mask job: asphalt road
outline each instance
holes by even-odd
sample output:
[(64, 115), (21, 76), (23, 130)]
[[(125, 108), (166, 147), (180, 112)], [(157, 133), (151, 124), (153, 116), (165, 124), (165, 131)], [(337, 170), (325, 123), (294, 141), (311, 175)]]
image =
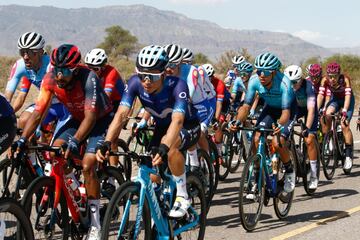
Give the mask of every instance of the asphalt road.
[(271, 200), (268, 207), (263, 207), (261, 218), (256, 228), (253, 232), (246, 232), (241, 225), (240, 220), (238, 206), (238, 195), (242, 168), (243, 164), (236, 173), (230, 174), (225, 182), (220, 182), (207, 218), (206, 239), (254, 239), (258, 240), (263, 239), (341, 239), (360, 239), (360, 199), (359, 195), (360, 185), (360, 164), (359, 160), (360, 152), (360, 134), (355, 131), (354, 122), (352, 127), (354, 135), (354, 162), (352, 171), (350, 176), (344, 175), (341, 168), (336, 169), (334, 178), (330, 181), (326, 179), (321, 171), (319, 186), (316, 192), (313, 196), (307, 196), (301, 182), (295, 187), (295, 194), (292, 207), (288, 216), (285, 220), (280, 220), (276, 217)]

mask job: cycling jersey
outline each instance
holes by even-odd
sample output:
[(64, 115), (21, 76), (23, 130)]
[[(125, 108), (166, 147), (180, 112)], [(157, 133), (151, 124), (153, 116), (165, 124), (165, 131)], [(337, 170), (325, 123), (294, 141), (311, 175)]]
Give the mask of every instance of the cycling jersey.
[(58, 98), (60, 102), (64, 104), (74, 118), (80, 121), (84, 119), (84, 110), (95, 112), (98, 120), (112, 111), (112, 106), (102, 87), (101, 86), (100, 81), (94, 72), (82, 66), (73, 73), (73, 84), (72, 88), (68, 90), (60, 88), (57, 86), (54, 73), (51, 72), (46, 74), (41, 87), (39, 96), (36, 102), (35, 111), (38, 111), (41, 115), (44, 113), (51, 98), (54, 94)]
[(227, 86), (231, 86), (232, 83), (235, 82), (236, 78), (237, 78), (234, 70), (229, 70), (226, 75), (225, 80), (225, 82), (229, 85)]
[(298, 90), (294, 91), (295, 95), (295, 97), (298, 107), (305, 108), (312, 108), (316, 107), (316, 97), (314, 88), (312, 83), (308, 80), (303, 79), (301, 86)]
[(125, 88), (124, 82), (123, 81), (118, 71), (113, 67), (109, 65), (106, 65), (104, 70), (101, 73), (99, 77), (100, 79), (105, 92), (107, 92), (111, 93), (111, 99), (109, 99), (113, 102), (119, 102), (121, 99), (121, 97)]
[(306, 79), (308, 82), (309, 80), (312, 85), (314, 92), (316, 96), (318, 95), (320, 90), (319, 91), (320, 86), (320, 82), (322, 81), (318, 81), (318, 83), (314, 83), (311, 79), (311, 77), (307, 77)]
[(197, 69), (194, 66), (186, 64), (181, 64), (180, 67), (180, 74), (179, 78), (183, 80), (187, 83), (189, 90), (190, 97), (194, 105), (203, 102), (207, 100), (207, 96), (205, 92), (203, 84), (200, 77), (199, 78), (199, 73)]
[(217, 101), (224, 101), (225, 95), (225, 85), (221, 80), (214, 76), (211, 79), (211, 83), (212, 83), (216, 92), (216, 97)]
[(200, 78), (201, 78), (205, 91), (208, 95), (208, 100), (211, 100), (216, 97), (216, 93), (214, 87), (211, 82), (206, 72), (201, 65), (200, 67), (199, 65), (198, 69)]
[[(328, 96), (332, 95), (336, 98), (341, 99), (345, 98), (346, 95), (353, 95), (351, 86), (346, 86), (345, 77), (342, 73), (339, 77), (336, 85), (331, 85), (330, 80), (326, 77), (322, 80), (321, 87), (326, 89), (326, 96)], [(322, 95), (324, 95), (324, 91), (323, 90)]]
[(5, 117), (10, 116), (14, 114), (14, 111), (10, 104), (6, 99), (5, 96), (0, 93), (0, 117)]
[(46, 73), (50, 71), (50, 57), (47, 55), (43, 55), (42, 58), (42, 63), (39, 70), (36, 71), (32, 69), (27, 69), (24, 62), (23, 58), (20, 59), (16, 61), (12, 68), (10, 75), (9, 80), (6, 87), (6, 91), (12, 92), (16, 92), (15, 91), (21, 79), (24, 77), (21, 89), (22, 92), (28, 92), (31, 84), (34, 84), (39, 90), (43, 78)]
[(255, 97), (257, 91), (260, 97), (260, 98), (264, 99), (264, 102), (271, 107), (281, 109), (291, 109), (291, 105), (294, 99), (294, 93), (289, 80), (283, 73), (277, 71), (272, 81), (272, 85), (270, 89), (268, 89), (262, 85), (258, 76), (253, 74), (249, 82), (248, 89), (247, 93), (245, 97), (245, 104), (251, 105)]
[(241, 77), (237, 77), (234, 82), (233, 86), (232, 87), (231, 93), (236, 94), (246, 92), (246, 88)]
[(190, 102), (188, 86), (183, 80), (173, 76), (167, 76), (164, 81), (164, 85), (159, 93), (150, 94), (145, 91), (138, 76), (134, 74), (129, 80), (124, 92), (120, 105), (131, 108), (134, 100), (138, 96), (142, 105), (154, 118), (156, 122), (156, 125), (169, 126), (171, 122), (172, 112), (178, 112), (185, 115), (184, 125), (192, 121), (198, 121), (196, 114), (196, 110)]

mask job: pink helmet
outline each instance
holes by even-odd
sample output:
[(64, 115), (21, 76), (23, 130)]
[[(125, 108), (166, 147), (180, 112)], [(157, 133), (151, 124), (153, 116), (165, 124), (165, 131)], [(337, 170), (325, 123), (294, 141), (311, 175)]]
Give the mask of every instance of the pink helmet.
[(309, 71), (309, 75), (312, 77), (321, 77), (322, 73), (322, 69), (320, 65), (321, 64), (312, 64), (310, 67)]
[(331, 62), (333, 63), (329, 63), (327, 66), (327, 73), (330, 74), (339, 74), (341, 69), (339, 64), (335, 62)]

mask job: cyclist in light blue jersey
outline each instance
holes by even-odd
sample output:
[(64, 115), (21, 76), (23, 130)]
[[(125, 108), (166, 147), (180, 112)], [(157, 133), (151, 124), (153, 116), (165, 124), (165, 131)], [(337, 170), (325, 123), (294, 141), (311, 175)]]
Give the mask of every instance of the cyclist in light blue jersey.
[[(170, 76), (174, 76), (179, 78), (187, 83), (189, 90), (189, 95), (192, 103), (197, 110), (197, 115), (200, 121), (201, 129), (201, 135), (199, 141), (199, 146), (203, 149), (208, 152), (209, 148), (205, 133), (209, 124), (208, 115), (208, 107), (209, 105), (206, 93), (198, 72), (197, 68), (189, 64), (181, 63), (184, 54), (182, 49), (179, 45), (175, 44), (170, 44), (165, 46), (165, 49), (169, 58), (169, 63), (166, 69), (166, 73)], [(196, 169), (191, 169), (197, 171), (200, 164), (198, 160), (196, 145), (186, 150), (189, 156), (190, 166)]]
[[(35, 32), (25, 32), (18, 40), (18, 45), (19, 53), (22, 58), (16, 61), (12, 68), (8, 83), (7, 83), (5, 95), (10, 103), (18, 85), (21, 80), (23, 81), (19, 94), (13, 106), (15, 113), (22, 107), (24, 103), (31, 85), (32, 84), (36, 86), (39, 89), (45, 74), (50, 71), (50, 57), (44, 53), (45, 40), (41, 35)], [(63, 120), (68, 117), (68, 112), (60, 102), (54, 97), (53, 101), (48, 113), (43, 122), (45, 125), (55, 120), (59, 119)], [(31, 114), (34, 110), (34, 103), (21, 114), (18, 125), (20, 128), (24, 127)]]
[[(251, 77), (246, 95), (244, 104), (238, 111), (237, 119), (235, 124), (231, 124), (230, 128), (232, 131), (236, 131), (239, 125), (246, 120), (257, 91), (261, 99), (262, 98), (265, 102), (265, 106), (258, 119), (256, 125), (266, 128), (274, 128), (274, 134), (281, 133), (280, 141), (282, 143), (280, 147), (276, 137), (273, 138), (273, 145), (280, 156), (285, 168), (285, 178), (284, 191), (289, 193), (293, 191), (295, 187), (295, 174), (290, 159), (289, 150), (285, 143), (287, 132), (292, 128), (291, 123), (295, 116), (296, 101), (294, 101), (294, 93), (289, 79), (279, 71), (281, 64), (280, 60), (272, 53), (264, 53), (256, 57), (254, 65), (257, 70), (257, 75)], [(254, 139), (256, 148), (258, 147), (260, 133), (257, 132)]]
[(290, 79), (294, 91), (297, 104), (296, 118), (298, 119), (304, 117), (306, 120), (305, 125), (305, 129), (302, 133), (306, 142), (307, 146), (307, 150), (310, 162), (311, 172), (310, 180), (309, 185), (309, 189), (316, 189), (318, 185), (317, 170), (317, 157), (318, 155), (315, 141), (318, 127), (318, 113), (316, 103), (316, 96), (315, 89), (311, 81), (312, 80), (307, 80), (302, 77), (302, 70), (300, 66), (294, 65), (290, 65), (284, 70), (284, 74)]

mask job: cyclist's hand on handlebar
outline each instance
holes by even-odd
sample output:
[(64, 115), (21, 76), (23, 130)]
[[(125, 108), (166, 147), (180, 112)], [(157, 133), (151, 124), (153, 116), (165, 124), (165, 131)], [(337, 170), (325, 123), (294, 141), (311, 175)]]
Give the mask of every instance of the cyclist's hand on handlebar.
[(168, 146), (164, 144), (160, 144), (158, 148), (153, 148), (156, 150), (154, 151), (153, 152), (153, 158), (152, 162), (153, 166), (157, 166), (163, 163), (163, 160), (166, 158), (169, 151), (169, 147)]
[(305, 125), (305, 127), (302, 132), (302, 136), (306, 138), (307, 138), (309, 134), (309, 130)]
[(283, 132), (284, 126), (278, 123), (277, 124), (273, 123), (272, 126), (272, 127), (274, 130), (273, 135), (276, 135), (282, 132)]
[(341, 115), (341, 122), (342, 122), (346, 125), (348, 125), (347, 120), (348, 119), (347, 114), (347, 110), (343, 109)]
[(234, 120), (230, 122), (229, 122), (228, 126), (229, 130), (234, 132), (238, 131), (239, 127), (241, 126), (241, 122), (238, 120)]
[(27, 139), (25, 137), (21, 137), (21, 138), (13, 143), (11, 147), (11, 155), (13, 155), (15, 157), (21, 156), (23, 153), (25, 149), (27, 143)]
[(79, 152), (80, 146), (79, 148), (80, 142), (76, 138), (72, 137), (67, 144), (67, 147), (64, 156), (65, 159), (68, 159), (72, 154), (77, 156), (80, 155), (80, 150)]
[(105, 141), (101, 144), (98, 144), (97, 148), (96, 149), (96, 157), (97, 161), (102, 162), (107, 159), (108, 159), (109, 155), (109, 151), (111, 150), (111, 142), (109, 141)]

